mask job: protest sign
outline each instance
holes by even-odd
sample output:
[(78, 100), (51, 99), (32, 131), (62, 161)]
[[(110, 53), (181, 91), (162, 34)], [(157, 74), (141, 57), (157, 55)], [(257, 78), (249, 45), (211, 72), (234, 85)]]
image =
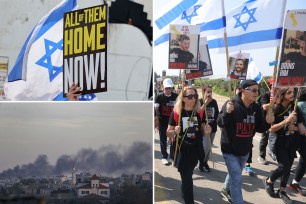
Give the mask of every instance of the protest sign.
[(306, 25), (306, 9), (302, 10), (289, 10), (286, 15), (282, 43), (280, 62), (278, 65), (277, 80), (277, 86), (282, 87), (287, 87), (291, 86), (300, 87), (306, 87)]
[(199, 36), (200, 30), (198, 26), (192, 25), (170, 25), (170, 29), (169, 50), (169, 69), (181, 69), (185, 70), (190, 69), (197, 70), (199, 69), (198, 64), (199, 40)]
[(186, 70), (186, 79), (190, 80), (193, 79), (208, 76), (213, 75), (213, 69), (212, 71), (211, 61), (209, 53), (209, 51), (207, 43), (207, 39), (206, 37), (202, 37), (200, 38), (199, 49), (199, 70)]
[(229, 63), (230, 68), (231, 66), (230, 74), (230, 78), (232, 79), (245, 80), (246, 78), (248, 66), (249, 61), (250, 53), (243, 53), (239, 52), (230, 56)]
[(107, 5), (102, 5), (100, 6), (87, 8), (66, 13), (64, 17), (64, 37), (63, 48), (64, 56), (63, 67), (64, 65), (63, 92), (64, 96), (66, 95), (72, 83), (78, 83), (81, 88), (82, 94), (96, 93), (107, 91), (107, 12)]

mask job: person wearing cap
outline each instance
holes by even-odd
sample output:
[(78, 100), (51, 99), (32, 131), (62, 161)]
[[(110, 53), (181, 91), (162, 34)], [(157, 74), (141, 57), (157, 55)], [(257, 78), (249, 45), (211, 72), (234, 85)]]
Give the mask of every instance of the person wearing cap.
[[(162, 162), (165, 166), (169, 164), (168, 157), (169, 156), (167, 152), (167, 140), (166, 131), (168, 126), (169, 118), (170, 116), (176, 101), (178, 94), (172, 92), (174, 85), (171, 79), (169, 78), (165, 78), (163, 82), (163, 92), (160, 93), (155, 96), (155, 103), (154, 105), (156, 113), (154, 117), (158, 117), (158, 120), (154, 120), (158, 123), (155, 123), (155, 128), (159, 128), (160, 141), (160, 145), (162, 157)], [(171, 146), (170, 149), (170, 159), (173, 159), (172, 148)]]
[[(261, 136), (261, 138), (259, 144), (259, 155), (258, 160), (260, 164), (266, 165), (268, 164), (266, 160), (266, 148), (268, 144), (269, 132), (270, 124), (269, 124), (264, 121), (263, 123), (264, 127), (264, 130)], [(258, 98), (258, 105), (262, 108), (262, 112), (264, 118), (265, 117), (269, 108), (270, 102), (270, 90), (269, 90), (264, 93)], [(273, 83), (273, 79), (271, 77), (269, 80), (269, 89), (271, 89)]]
[[(266, 192), (273, 198), (280, 198), (286, 203), (292, 203), (291, 199), (287, 195), (285, 190), (290, 174), (290, 170), (292, 166), (294, 159), (296, 156), (297, 145), (296, 142), (299, 138), (298, 125), (303, 123), (303, 118), (300, 112), (298, 107), (294, 111), (294, 102), (295, 96), (293, 87), (288, 88), (280, 88), (276, 93), (274, 100), (275, 109), (274, 113), (275, 117), (275, 122), (271, 125), (269, 137), (269, 147), (275, 156), (277, 163), (277, 168), (271, 172), (268, 178), (264, 178), (263, 181)], [(274, 182), (280, 178), (280, 187), (276, 193), (274, 190)]]
[[(240, 204), (244, 203), (242, 193), (242, 172), (245, 164), (248, 158), (249, 153), (252, 148), (252, 141), (256, 132), (262, 132), (262, 121), (263, 121), (261, 109), (255, 101), (258, 96), (259, 87), (257, 82), (253, 80), (243, 80), (239, 86), (239, 92), (233, 100), (226, 101), (221, 110), (216, 122), (221, 129), (221, 151), (228, 170), (228, 173), (225, 180), (224, 187), (221, 192), (221, 193), (228, 201), (236, 204)], [(271, 123), (274, 121), (274, 117), (269, 115), (266, 122)]]

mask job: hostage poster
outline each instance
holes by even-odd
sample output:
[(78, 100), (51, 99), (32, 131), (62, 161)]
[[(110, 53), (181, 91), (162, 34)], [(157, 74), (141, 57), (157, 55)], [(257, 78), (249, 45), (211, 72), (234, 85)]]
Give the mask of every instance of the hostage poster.
[(202, 37), (200, 38), (199, 49), (199, 69), (197, 70), (186, 70), (186, 79), (189, 80), (208, 76), (213, 75), (213, 71), (212, 69), (208, 46), (206, 37)]
[(4, 57), (0, 56), (0, 99), (3, 99), (4, 93), (4, 84), (6, 80), (8, 72), (8, 57)]
[(101, 5), (103, 6), (92, 7), (65, 13), (64, 18), (64, 34), (63, 51), (64, 55), (63, 60), (64, 71), (63, 86), (63, 90), (64, 97), (66, 96), (72, 83), (78, 83), (81, 88), (82, 94), (94, 93), (107, 91), (107, 67), (106, 69), (107, 61), (107, 5)]
[(289, 10), (286, 15), (283, 37), (282, 42), (282, 47), (280, 57), (280, 62), (278, 66), (277, 79), (277, 86), (282, 87), (287, 87), (291, 86), (300, 87), (306, 87), (306, 80), (305, 82), (306, 75), (306, 10)]
[(199, 39), (199, 35), (200, 31), (199, 27), (194, 25), (170, 25), (169, 50), (169, 69), (181, 69), (185, 70), (190, 69), (197, 70), (199, 69), (198, 64)]
[(230, 74), (230, 78), (232, 79), (245, 80), (246, 78), (249, 61), (250, 55), (250, 53), (246, 53), (238, 52), (240, 53), (233, 54), (230, 56), (229, 63), (230, 68), (231, 66)]

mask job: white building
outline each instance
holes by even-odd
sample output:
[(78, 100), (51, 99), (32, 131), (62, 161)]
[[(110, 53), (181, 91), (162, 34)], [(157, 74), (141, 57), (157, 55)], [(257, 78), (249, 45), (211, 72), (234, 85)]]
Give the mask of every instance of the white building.
[(95, 175), (93, 175), (91, 179), (90, 183), (84, 185), (77, 188), (77, 196), (80, 197), (81, 197), (92, 194), (98, 195), (106, 198), (110, 198), (110, 191), (109, 184), (107, 183), (100, 183), (100, 178)]

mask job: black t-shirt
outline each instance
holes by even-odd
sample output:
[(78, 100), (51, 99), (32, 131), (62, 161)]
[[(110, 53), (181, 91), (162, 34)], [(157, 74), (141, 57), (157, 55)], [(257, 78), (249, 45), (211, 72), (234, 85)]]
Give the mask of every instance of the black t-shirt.
[(194, 56), (191, 52), (182, 50), (179, 48), (174, 48), (170, 50), (170, 54), (173, 53), (177, 54), (177, 58), (173, 58), (175, 59), (174, 62), (177, 62), (190, 63), (194, 57)]
[[(190, 142), (194, 142), (197, 140), (202, 140), (201, 127), (201, 120), (200, 116), (197, 112), (183, 110), (181, 119), (180, 124), (181, 129), (180, 136), (183, 137), (185, 133), (186, 129), (188, 128), (187, 133), (186, 134), (184, 140)], [(177, 126), (177, 124), (174, 117), (174, 112), (173, 110), (169, 119), (169, 125), (173, 126)], [(190, 117), (192, 113), (193, 112), (193, 116), (191, 117)], [(190, 125), (189, 128), (188, 127), (188, 123)]]
[(270, 124), (267, 123), (265, 118), (267, 113), (267, 111), (264, 111), (263, 107), (262, 109), (262, 105), (270, 103), (270, 91), (268, 91), (264, 93), (260, 96), (259, 102), (258, 100), (258, 105), (261, 107), (262, 111), (263, 120), (263, 124), (265, 128), (264, 127), (264, 131), (266, 131), (270, 128)]
[(178, 94), (172, 92), (171, 95), (172, 96), (166, 96), (163, 91), (162, 93), (159, 93), (155, 98), (155, 103), (158, 103), (159, 105), (158, 111), (159, 121), (161, 123), (164, 125), (168, 125), (169, 119), (170, 116), (175, 104)]
[[(213, 100), (206, 106), (206, 112), (204, 112), (204, 114), (202, 118), (202, 123), (206, 123), (206, 115), (207, 113), (208, 123), (212, 128), (212, 132), (216, 132), (217, 130), (217, 122), (216, 122), (219, 112), (219, 111), (217, 103), (215, 99), (211, 99)], [(202, 100), (203, 102), (203, 99)]]
[[(281, 122), (287, 118), (293, 110), (293, 104), (289, 107), (291, 108), (285, 108), (284, 106), (280, 104), (278, 108), (276, 110), (274, 114), (275, 118), (274, 124), (277, 124)], [(284, 127), (279, 130), (275, 132), (278, 136), (282, 136), (289, 135), (288, 130), (288, 125), (285, 125)], [(298, 107), (296, 110), (297, 114), (297, 123), (305, 122), (300, 111)]]

